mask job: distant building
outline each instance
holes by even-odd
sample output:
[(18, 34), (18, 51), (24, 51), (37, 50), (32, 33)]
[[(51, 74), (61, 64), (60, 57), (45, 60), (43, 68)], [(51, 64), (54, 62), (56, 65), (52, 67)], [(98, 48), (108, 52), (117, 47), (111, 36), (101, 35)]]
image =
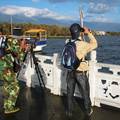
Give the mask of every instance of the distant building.
[(13, 28), (13, 35), (16, 36), (21, 36), (22, 34), (22, 29), (17, 27), (18, 28)]
[(95, 31), (95, 34), (98, 35), (106, 35), (106, 32), (104, 31)]

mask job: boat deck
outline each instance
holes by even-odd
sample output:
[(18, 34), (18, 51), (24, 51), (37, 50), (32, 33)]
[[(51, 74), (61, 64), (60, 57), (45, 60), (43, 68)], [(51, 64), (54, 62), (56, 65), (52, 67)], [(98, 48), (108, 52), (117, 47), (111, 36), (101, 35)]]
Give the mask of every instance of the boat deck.
[[(43, 90), (42, 89), (38, 87), (34, 88), (28, 88), (23, 85), (22, 84), (20, 93), (17, 104), (22, 109), (17, 113), (5, 116), (5, 120), (66, 120), (70, 119), (66, 116), (65, 112), (66, 104), (66, 96), (61, 97), (50, 94), (51, 93), (47, 90), (43, 92)], [(120, 120), (120, 110), (118, 109), (114, 109), (110, 107), (105, 107), (105, 105), (103, 109), (103, 107), (99, 108), (97, 107), (93, 107), (93, 113), (91, 117), (91, 120)], [(73, 115), (71, 119), (72, 120), (84, 120), (84, 113), (82, 109), (83, 109), (83, 104), (82, 100), (79, 100), (79, 98), (75, 98), (75, 105)]]

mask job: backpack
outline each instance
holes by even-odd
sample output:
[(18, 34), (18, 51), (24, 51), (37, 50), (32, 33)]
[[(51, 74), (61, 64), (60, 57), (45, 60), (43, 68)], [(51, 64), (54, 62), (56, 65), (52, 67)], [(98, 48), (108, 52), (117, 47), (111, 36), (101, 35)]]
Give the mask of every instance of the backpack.
[(62, 52), (61, 63), (63, 67), (64, 65), (64, 68), (66, 68), (70, 70), (76, 70), (80, 64), (80, 61), (76, 55), (76, 46), (75, 41), (68, 40), (70, 41), (66, 44), (65, 45)]
[(0, 39), (0, 57), (4, 56), (5, 54), (5, 50), (7, 46), (7, 40), (5, 36), (1, 36)]

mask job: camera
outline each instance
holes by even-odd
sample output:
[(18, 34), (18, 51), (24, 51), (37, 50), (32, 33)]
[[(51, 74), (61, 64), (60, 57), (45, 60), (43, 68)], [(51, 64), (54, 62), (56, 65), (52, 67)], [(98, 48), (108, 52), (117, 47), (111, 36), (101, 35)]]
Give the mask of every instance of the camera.
[(85, 31), (84, 28), (81, 27), (80, 30), (80, 32), (84, 32)]

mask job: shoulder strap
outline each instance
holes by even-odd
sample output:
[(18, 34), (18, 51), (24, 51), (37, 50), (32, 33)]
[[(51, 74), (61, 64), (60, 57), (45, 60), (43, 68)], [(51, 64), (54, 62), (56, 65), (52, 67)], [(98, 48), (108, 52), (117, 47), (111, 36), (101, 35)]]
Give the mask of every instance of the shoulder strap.
[(68, 42), (75, 42), (77, 40), (72, 39), (68, 39)]
[(7, 48), (8, 47), (7, 44), (7, 37), (6, 36), (2, 36), (0, 39), (0, 48)]

